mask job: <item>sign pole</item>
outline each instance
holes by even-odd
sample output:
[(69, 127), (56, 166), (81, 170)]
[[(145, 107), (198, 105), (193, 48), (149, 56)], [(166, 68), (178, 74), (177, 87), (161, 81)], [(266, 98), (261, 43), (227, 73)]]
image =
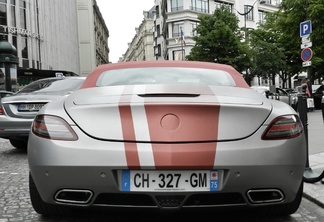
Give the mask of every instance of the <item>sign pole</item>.
[[(306, 21), (300, 23), (300, 37), (302, 38), (302, 42), (301, 46), (302, 50), (301, 54), (301, 58), (303, 61), (303, 67), (307, 67), (307, 78), (308, 78), (310, 82), (311, 83), (306, 85), (303, 87), (307, 87), (310, 92), (310, 93), (312, 97), (312, 86), (311, 88), (312, 83), (311, 66), (311, 59), (313, 54), (311, 49), (310, 47), (312, 46), (312, 42), (310, 42), (309, 36), (312, 31), (312, 27), (311, 22), (312, 21), (308, 20), (307, 9), (306, 7)], [(318, 174), (314, 172), (313, 171), (309, 165), (308, 131), (307, 124), (308, 126), (307, 117), (307, 98), (306, 93), (303, 92), (302, 94), (298, 96), (298, 109), (300, 117), (304, 127), (306, 140), (307, 158), (306, 164), (303, 177), (305, 182), (313, 181), (314, 179), (319, 178), (319, 174)]]

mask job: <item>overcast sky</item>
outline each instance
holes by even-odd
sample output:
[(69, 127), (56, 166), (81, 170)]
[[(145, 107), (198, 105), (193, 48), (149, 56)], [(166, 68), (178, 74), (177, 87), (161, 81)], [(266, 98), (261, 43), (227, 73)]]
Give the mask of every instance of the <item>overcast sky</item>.
[(128, 45), (132, 40), (135, 34), (135, 28), (139, 27), (144, 18), (143, 11), (149, 11), (154, 5), (154, 0), (96, 0), (97, 4), (104, 19), (107, 27), (109, 31), (108, 46), (110, 50), (109, 55), (109, 60), (114, 63), (118, 62), (119, 58), (127, 51)]

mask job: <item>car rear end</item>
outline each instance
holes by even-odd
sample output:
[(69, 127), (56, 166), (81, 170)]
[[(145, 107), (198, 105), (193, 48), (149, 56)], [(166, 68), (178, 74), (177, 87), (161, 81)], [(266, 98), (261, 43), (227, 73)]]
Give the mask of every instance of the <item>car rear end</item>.
[(282, 102), (269, 100), (249, 89), (238, 89), (234, 87), (222, 87), (194, 86), (179, 85), (171, 87), (162, 85), (148, 86), (138, 86), (101, 88), (80, 90), (63, 101), (48, 104), (39, 114), (35, 120), (28, 144), (28, 158), (31, 172), (43, 202), (68, 206), (103, 206), (115, 208), (137, 208), (170, 210), (212, 208), (229, 206), (254, 207), (288, 204), (294, 201), (301, 186), (306, 154), (304, 149), (306, 144), (301, 123), (295, 111)]
[(20, 137), (28, 137), (29, 132), (31, 124), (38, 111), (47, 103), (51, 100), (50, 96), (37, 97), (22, 95), (23, 96), (18, 96), (6, 97), (1, 100), (0, 115), (0, 134), (2, 138), (15, 136)]
[[(9, 96), (2, 98), (0, 102), (0, 137), (10, 140), (11, 144), (17, 148), (27, 148), (27, 141), (31, 125), (36, 115), (41, 108), (49, 102), (61, 99), (78, 89), (84, 81), (85, 77), (64, 77), (60, 78), (47, 78), (36, 81), (28, 85), (21, 90)], [(58, 81), (58, 84), (54, 83)]]

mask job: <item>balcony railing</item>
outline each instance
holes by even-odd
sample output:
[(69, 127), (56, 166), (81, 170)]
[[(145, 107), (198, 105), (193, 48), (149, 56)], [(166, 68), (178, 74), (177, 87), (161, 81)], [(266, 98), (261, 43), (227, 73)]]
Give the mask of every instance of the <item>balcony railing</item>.
[(208, 13), (208, 9), (205, 9), (196, 7), (190, 6), (190, 10), (196, 11), (197, 12)]
[(181, 7), (175, 7), (171, 8), (171, 12), (182, 11), (183, 11), (183, 6), (179, 6)]

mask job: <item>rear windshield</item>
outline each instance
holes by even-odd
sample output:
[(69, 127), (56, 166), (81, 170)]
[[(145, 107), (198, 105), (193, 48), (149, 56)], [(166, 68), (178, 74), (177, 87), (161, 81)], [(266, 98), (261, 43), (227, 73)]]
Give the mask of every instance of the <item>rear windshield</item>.
[(235, 82), (230, 74), (222, 70), (216, 70), (200, 68), (167, 67), (149, 67), (145, 68), (133, 68), (113, 70), (106, 71), (101, 74), (97, 82), (97, 86), (129, 85), (154, 84), (200, 84), (222, 86), (236, 86)]
[(68, 79), (70, 78), (61, 78), (63, 79), (57, 78), (58, 79), (53, 78), (55, 79), (44, 79), (33, 82), (30, 84), (26, 86), (19, 91), (18, 90), (17, 94), (28, 93), (34, 93), (53, 92), (74, 91), (80, 88), (80, 87), (84, 81), (84, 79), (80, 78), (81, 79), (74, 78)]

